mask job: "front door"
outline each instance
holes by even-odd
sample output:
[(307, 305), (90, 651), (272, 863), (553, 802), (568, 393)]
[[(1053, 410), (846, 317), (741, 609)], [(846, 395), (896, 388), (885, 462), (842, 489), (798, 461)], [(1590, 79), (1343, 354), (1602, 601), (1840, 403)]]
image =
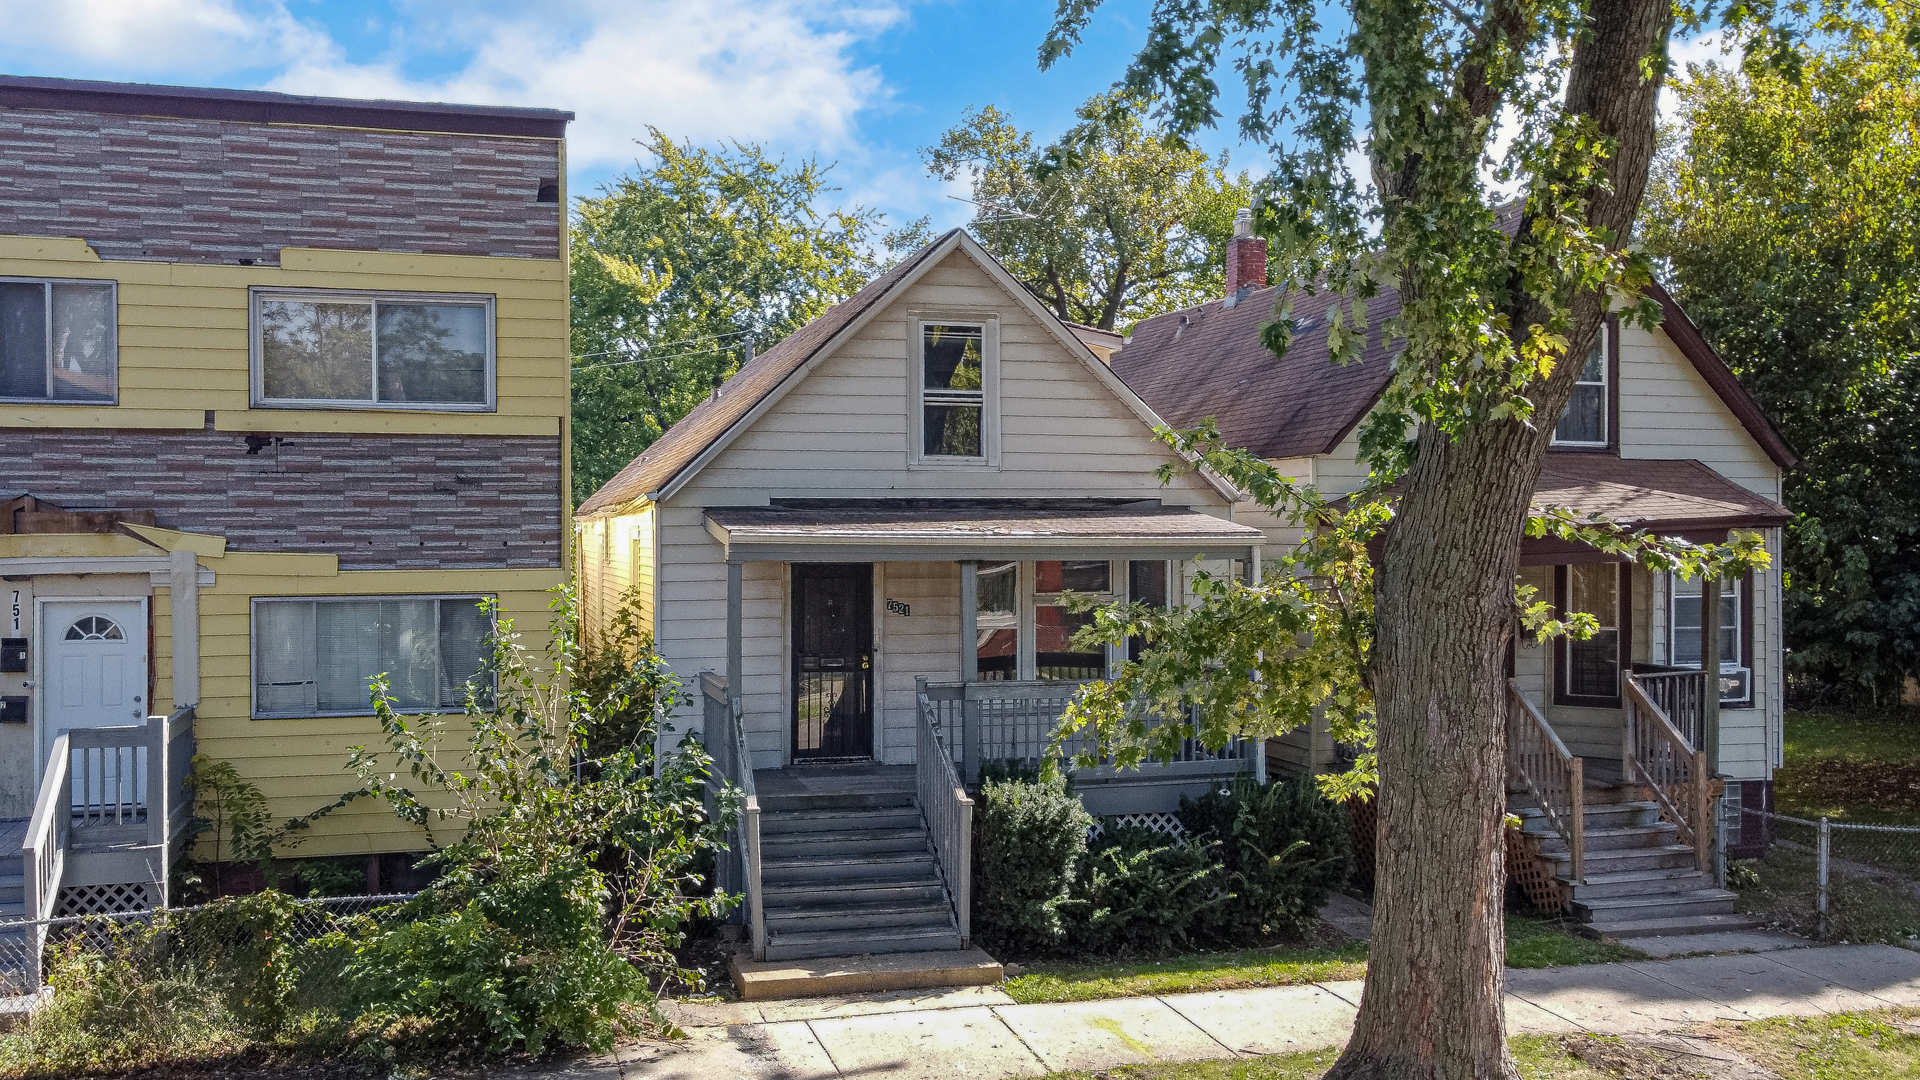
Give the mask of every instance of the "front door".
[[(36, 777), (44, 768), (51, 742), (64, 730), (141, 724), (149, 714), (146, 604), (141, 600), (60, 600), (41, 603), (38, 651), (41, 657), (40, 704)], [(102, 779), (120, 799), (144, 804), (144, 791), (138, 790), (145, 773), (111, 752), (99, 764)], [(76, 774), (75, 805), (95, 804), (108, 797), (102, 790), (81, 791)], [(116, 784), (123, 771), (133, 783), (133, 791)]]
[(873, 748), (873, 679), (872, 564), (794, 564), (792, 570), (793, 650), (793, 696), (792, 743), (795, 761), (872, 758)]

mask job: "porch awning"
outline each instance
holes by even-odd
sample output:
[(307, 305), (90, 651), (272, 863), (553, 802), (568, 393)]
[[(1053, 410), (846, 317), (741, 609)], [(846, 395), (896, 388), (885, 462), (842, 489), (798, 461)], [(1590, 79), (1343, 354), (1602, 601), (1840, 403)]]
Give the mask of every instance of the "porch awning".
[[(1783, 525), (1790, 516), (1784, 506), (1751, 492), (1699, 461), (1686, 459), (1624, 459), (1607, 454), (1549, 453), (1532, 500), (1535, 508), (1560, 507), (1581, 515), (1595, 515), (1638, 528), (1700, 542), (1724, 541), (1731, 529), (1753, 530)], [(1585, 547), (1547, 538), (1523, 540), (1522, 564), (1539, 565), (1617, 559)]]
[(729, 561), (936, 561), (974, 559), (1049, 559), (1092, 556), (1136, 559), (1247, 558), (1266, 540), (1260, 530), (1183, 507), (1091, 509), (1027, 507), (925, 508), (790, 508), (786, 507), (709, 508), (705, 514), (708, 531), (725, 546)]

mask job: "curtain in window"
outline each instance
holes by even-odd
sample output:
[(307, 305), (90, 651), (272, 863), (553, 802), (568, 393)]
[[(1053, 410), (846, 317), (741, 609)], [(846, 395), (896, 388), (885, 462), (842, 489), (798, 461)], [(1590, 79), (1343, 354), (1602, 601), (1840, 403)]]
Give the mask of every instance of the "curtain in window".
[(294, 712), (317, 709), (314, 674), (315, 610), (313, 603), (262, 603), (255, 608), (253, 625), (256, 687), (256, 711), (263, 713)]
[(116, 318), (113, 286), (78, 283), (53, 283), (50, 373), (54, 399), (78, 401), (110, 401), (115, 395), (115, 360), (113, 342)]
[(1568, 666), (1565, 691), (1569, 696), (1611, 698), (1619, 696), (1620, 637), (1619, 626), (1619, 598), (1620, 570), (1614, 563), (1568, 566), (1568, 610), (1594, 614), (1601, 628), (1588, 640), (1568, 640), (1567, 645)]
[(323, 711), (350, 711), (369, 707), (372, 678), (384, 672), (389, 679), (389, 695), (395, 707), (404, 710), (434, 708), (440, 704), (436, 602), (431, 600), (375, 600), (371, 601), (330, 601), (318, 604), (316, 616), (316, 661), (317, 707)]
[[(490, 658), (491, 620), (475, 599), (440, 600), (439, 644), (440, 658), (439, 696), (442, 707), (459, 708), (465, 704), (467, 684), (481, 675)], [(480, 700), (486, 701), (489, 696), (483, 693)]]

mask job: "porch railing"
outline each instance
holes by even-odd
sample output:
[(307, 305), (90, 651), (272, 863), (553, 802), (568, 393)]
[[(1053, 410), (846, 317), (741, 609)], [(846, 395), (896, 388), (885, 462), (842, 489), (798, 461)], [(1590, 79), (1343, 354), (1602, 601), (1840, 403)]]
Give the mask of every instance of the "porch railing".
[(941, 736), (938, 719), (932, 701), (925, 693), (917, 694), (916, 776), (918, 800), (954, 907), (961, 948), (970, 946), (970, 903), (973, 800), (966, 793), (965, 786)]
[(1584, 881), (1584, 761), (1571, 753), (1537, 708), (1509, 680), (1507, 716), (1508, 762), (1513, 778), (1535, 799), (1550, 827), (1560, 836), (1569, 850), (1571, 881)]
[(729, 855), (717, 860), (717, 883), (723, 891), (743, 895), (745, 902), (744, 914), (749, 928), (753, 959), (762, 960), (766, 958), (766, 932), (761, 874), (760, 808), (754, 784), (752, 764), (745, 737), (740, 698), (729, 694), (725, 679), (709, 671), (700, 674), (703, 697), (702, 739), (715, 764), (709, 779), (709, 798), (721, 784), (730, 783), (743, 793), (743, 801)]
[(1704, 872), (1709, 868), (1714, 830), (1712, 817), (1713, 791), (1706, 753), (1681, 730), (1643, 684), (1644, 675), (1628, 675), (1624, 680), (1623, 774), (1626, 782), (1645, 784), (1659, 806), (1663, 817), (1677, 827), (1679, 839), (1694, 848), (1698, 868)]
[(1636, 664), (1630, 678), (1636, 681), (1648, 699), (1661, 710), (1673, 726), (1691, 747), (1705, 747), (1705, 724), (1707, 680), (1703, 670)]
[[(989, 680), (976, 682), (934, 682), (920, 677), (917, 688), (949, 753), (954, 757), (967, 783), (978, 783), (983, 763), (1036, 765), (1052, 750), (1062, 714), (1084, 686), (1081, 682)], [(1146, 768), (1212, 774), (1223, 771), (1220, 763), (1228, 763), (1228, 771), (1254, 770), (1259, 775), (1263, 764), (1252, 751), (1253, 741), (1234, 738), (1218, 751), (1210, 751), (1197, 739), (1185, 739), (1171, 762), (1151, 762)], [(1068, 759), (1097, 748), (1093, 734), (1079, 730), (1061, 742), (1060, 750)]]
[(195, 747), (193, 705), (166, 716), (150, 716), (144, 724), (68, 729), (54, 738), (22, 845), (24, 919), (41, 922), (37, 933), (44, 935), (44, 920), (55, 917), (71, 852), (121, 847), (150, 850), (145, 871), (162, 907), (166, 904), (172, 861), (193, 809), (186, 781)]

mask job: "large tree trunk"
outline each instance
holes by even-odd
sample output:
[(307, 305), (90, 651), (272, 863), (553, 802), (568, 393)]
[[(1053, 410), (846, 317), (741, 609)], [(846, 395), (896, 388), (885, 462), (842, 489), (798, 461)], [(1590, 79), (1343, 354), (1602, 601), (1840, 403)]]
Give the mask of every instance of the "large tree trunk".
[[(1504, 860), (1506, 655), (1515, 624), (1514, 591), (1522, 529), (1554, 422), (1566, 405), (1578, 364), (1563, 364), (1535, 394), (1536, 423), (1482, 423), (1453, 438), (1424, 428), (1376, 577), (1376, 677), (1380, 778), (1374, 926), (1367, 983), (1353, 1037), (1330, 1076), (1423, 1080), (1518, 1077), (1504, 1041)], [(1641, 197), (1654, 144), (1653, 120), (1660, 79), (1642, 80), (1639, 59), (1662, 47), (1672, 29), (1672, 7), (1666, 0), (1594, 0), (1594, 32), (1578, 45), (1566, 92), (1570, 110), (1588, 115), (1619, 146), (1609, 164), (1611, 188), (1588, 199), (1588, 223), (1614, 231), (1615, 246), (1624, 245)], [(1584, 356), (1604, 314), (1604, 298), (1590, 293), (1575, 298), (1570, 356)], [(1386, 180), (1388, 197), (1419, 202), (1417, 164)], [(1539, 309), (1521, 299), (1509, 313), (1518, 333), (1538, 321)]]

